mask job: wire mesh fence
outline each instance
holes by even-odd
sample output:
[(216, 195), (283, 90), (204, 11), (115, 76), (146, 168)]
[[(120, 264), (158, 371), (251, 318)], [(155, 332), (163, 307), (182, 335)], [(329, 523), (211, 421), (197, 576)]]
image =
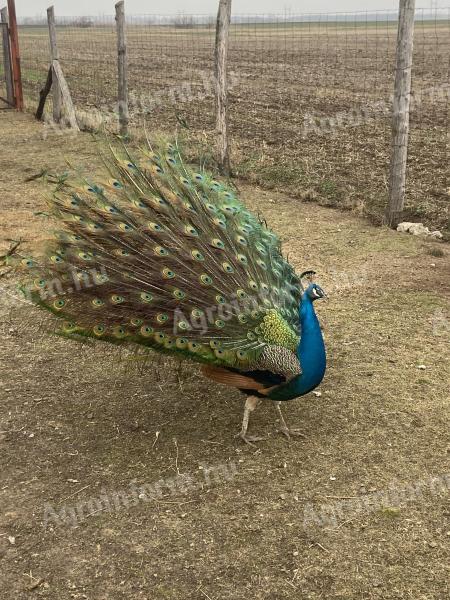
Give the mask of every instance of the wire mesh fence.
[[(233, 16), (231, 29), (229, 63), (229, 114), (232, 148), (234, 172), (266, 186), (285, 190), (302, 198), (350, 208), (358, 207), (378, 220), (386, 203), (391, 137), (391, 118), (398, 12), (378, 12)], [(171, 131), (180, 126), (189, 138), (204, 142), (203, 147), (210, 147), (214, 136), (214, 65), (215, 19), (206, 15), (156, 16), (128, 16), (127, 27), (131, 123), (139, 126), (145, 118), (147, 129)], [(445, 227), (449, 217), (450, 55), (450, 9), (417, 10), (413, 70), (413, 87), (406, 215), (412, 218), (427, 216), (432, 225)], [(114, 17), (57, 19), (57, 36), (61, 62), (77, 108), (114, 116), (117, 93), (117, 55)], [(49, 66), (48, 32), (44, 21), (20, 27), (23, 76), (28, 105), (34, 107)]]

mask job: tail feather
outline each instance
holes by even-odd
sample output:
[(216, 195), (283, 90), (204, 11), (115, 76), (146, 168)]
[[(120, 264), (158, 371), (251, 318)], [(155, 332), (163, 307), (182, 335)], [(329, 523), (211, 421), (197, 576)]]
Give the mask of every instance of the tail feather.
[(297, 343), (298, 320), (297, 309), (301, 292), (298, 279), (289, 263), (282, 258), (279, 239), (240, 203), (233, 191), (203, 172), (193, 172), (184, 163), (177, 149), (170, 145), (155, 151), (150, 146), (137, 157), (132, 156), (128, 148), (112, 147), (106, 166), (110, 177), (96, 184), (80, 177), (63, 180), (50, 202), (54, 217), (62, 226), (44, 258), (25, 261), (34, 276), (25, 288), (33, 300), (67, 320), (64, 329), (67, 334), (85, 335), (116, 342), (134, 342), (210, 364), (248, 368), (258, 357), (265, 346), (275, 341), (290, 347)]

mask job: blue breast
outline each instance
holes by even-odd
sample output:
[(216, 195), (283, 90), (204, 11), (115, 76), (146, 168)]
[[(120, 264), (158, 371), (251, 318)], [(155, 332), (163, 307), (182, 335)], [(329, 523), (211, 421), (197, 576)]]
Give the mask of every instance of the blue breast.
[(316, 388), (322, 381), (326, 370), (326, 354), (324, 342), (319, 322), (314, 310), (313, 303), (307, 295), (304, 295), (301, 303), (299, 309), (301, 332), (301, 340), (297, 352), (302, 372), (299, 376), (294, 378), (290, 382), (275, 389), (267, 396), (271, 399), (277, 401), (285, 401), (297, 398), (310, 392)]

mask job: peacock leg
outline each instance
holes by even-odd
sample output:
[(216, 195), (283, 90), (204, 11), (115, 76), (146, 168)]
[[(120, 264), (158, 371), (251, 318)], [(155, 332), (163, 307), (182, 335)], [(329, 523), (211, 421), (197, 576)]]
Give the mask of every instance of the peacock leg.
[(263, 437), (251, 436), (247, 434), (249, 424), (250, 414), (254, 411), (261, 401), (261, 399), (257, 397), (253, 396), (248, 396), (245, 404), (244, 413), (241, 430), (235, 437), (240, 437), (247, 445), (254, 446), (253, 442), (260, 441), (264, 439)]
[(290, 429), (286, 422), (282, 413), (281, 406), (281, 402), (275, 402), (275, 407), (278, 414), (279, 419), (281, 428), (278, 430), (289, 439), (293, 436), (302, 437), (306, 437), (302, 432), (296, 429)]

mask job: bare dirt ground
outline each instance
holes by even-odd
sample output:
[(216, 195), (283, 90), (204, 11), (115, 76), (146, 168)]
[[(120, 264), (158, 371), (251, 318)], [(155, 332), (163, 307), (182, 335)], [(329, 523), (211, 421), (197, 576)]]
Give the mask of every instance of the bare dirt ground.
[[(2, 598), (21, 600), (30, 598), (108, 600), (124, 599), (219, 600), (343, 599), (444, 600), (450, 595), (449, 365), (450, 287), (448, 246), (377, 228), (352, 215), (243, 185), (240, 192), (252, 209), (260, 211), (280, 236), (296, 269), (315, 268), (331, 299), (317, 307), (328, 347), (329, 369), (318, 394), (287, 404), (285, 416), (306, 435), (289, 443), (276, 432), (275, 413), (270, 405), (263, 405), (253, 418), (253, 432), (268, 436), (256, 449), (244, 446), (232, 437), (240, 427), (242, 400), (237, 392), (205, 382), (192, 367), (161, 358), (138, 367), (129, 353), (98, 344), (82, 346), (46, 333), (46, 317), (16, 300), (14, 276), (2, 275), (0, 306), (2, 351), (0, 357), (0, 586)], [(43, 127), (27, 116), (0, 112), (0, 253), (21, 236), (24, 248), (32, 248), (48, 224), (34, 213), (43, 209), (47, 190), (41, 181), (24, 181), (43, 169), (64, 170), (66, 158), (91, 170), (98, 168), (96, 146), (89, 136), (42, 138)], [(139, 499), (131, 490), (162, 481), (162, 494)], [(176, 474), (189, 475), (194, 483), (183, 491)], [(111, 507), (115, 493), (126, 491), (128, 500), (117, 500), (117, 511)]]

